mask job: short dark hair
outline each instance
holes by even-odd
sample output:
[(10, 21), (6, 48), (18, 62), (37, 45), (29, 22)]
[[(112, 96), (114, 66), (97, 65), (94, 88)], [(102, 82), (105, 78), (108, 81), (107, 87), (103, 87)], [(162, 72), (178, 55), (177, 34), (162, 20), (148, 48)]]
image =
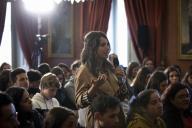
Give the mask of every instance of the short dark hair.
[(17, 112), (22, 111), (20, 109), (20, 105), (19, 105), (22, 99), (23, 95), (26, 90), (26, 89), (22, 87), (13, 86), (9, 88), (8, 87), (7, 91), (6, 91), (9, 96), (11, 96), (11, 97), (13, 100), (13, 102), (15, 106)]
[(97, 97), (96, 97), (91, 104), (91, 108), (93, 113), (98, 112), (102, 113), (103, 115), (107, 110), (107, 109), (119, 107), (117, 106), (120, 106), (120, 100), (117, 98), (112, 96), (102, 95)]
[(11, 70), (10, 69), (7, 69), (3, 70), (0, 74), (0, 91), (4, 91), (9, 87), (10, 77)]
[(59, 63), (58, 66), (63, 69), (64, 67), (69, 73), (70, 71), (70, 69), (68, 65), (64, 63)]
[(26, 70), (22, 68), (17, 68), (12, 71), (10, 76), (12, 83), (15, 83), (16, 81), (16, 77), (17, 75), (22, 73), (26, 73)]
[(30, 69), (27, 73), (27, 74), (29, 81), (29, 82), (33, 82), (38, 81), (41, 79), (42, 75), (40, 71), (32, 69)]
[(57, 66), (56, 66), (52, 68), (51, 73), (55, 74), (56, 76), (59, 75), (64, 75), (64, 73), (61, 67)]
[(7, 94), (3, 92), (0, 92), (0, 115), (1, 113), (1, 108), (4, 106), (6, 106), (12, 103), (13, 103), (13, 102), (10, 96)]
[(43, 75), (49, 72), (50, 72), (51, 69), (49, 64), (47, 63), (40, 63), (42, 64), (38, 65), (38, 69), (41, 73)]

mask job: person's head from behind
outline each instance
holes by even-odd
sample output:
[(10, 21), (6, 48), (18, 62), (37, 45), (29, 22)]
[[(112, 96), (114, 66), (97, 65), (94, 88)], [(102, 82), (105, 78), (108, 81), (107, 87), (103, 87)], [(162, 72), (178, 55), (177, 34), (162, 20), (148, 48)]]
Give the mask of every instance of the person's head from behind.
[(110, 45), (105, 33), (98, 31), (92, 31), (90, 32), (89, 32), (85, 35), (84, 40), (84, 47), (81, 54), (81, 59), (83, 64), (87, 63), (91, 63), (88, 61), (98, 60), (99, 58), (103, 59), (107, 59), (110, 51)]
[(26, 88), (27, 90), (29, 86), (29, 82), (27, 74), (25, 69), (21, 68), (18, 68), (14, 69), (11, 73), (11, 80), (13, 85)]
[(29, 87), (38, 88), (39, 88), (40, 80), (42, 76), (41, 72), (37, 70), (31, 69), (27, 72), (27, 74), (29, 81)]
[(161, 95), (164, 91), (168, 86), (167, 82), (167, 78), (165, 74), (163, 73), (165, 72), (160, 71), (156, 71), (152, 73), (149, 79), (147, 84), (146, 89), (156, 89)]
[(16, 111), (12, 101), (11, 97), (5, 93), (0, 92), (0, 125), (1, 125), (0, 127), (3, 128), (17, 128), (19, 127), (19, 123), (17, 119)]
[(50, 99), (54, 97), (55, 97), (58, 87), (59, 89), (61, 85), (56, 75), (52, 73), (46, 73), (41, 79), (40, 83), (40, 87), (41, 93), (45, 98)]
[(40, 63), (42, 64), (38, 65), (38, 69), (41, 73), (43, 75), (49, 72), (50, 72), (51, 68), (49, 64), (47, 63)]
[(150, 70), (146, 67), (143, 67), (139, 68), (139, 69), (136, 76), (133, 81), (133, 86), (137, 87), (139, 90), (140, 91), (141, 91), (146, 88), (146, 85), (151, 74)]
[(164, 105), (173, 106), (176, 108), (181, 111), (188, 109), (190, 104), (190, 97), (188, 87), (180, 83), (176, 83), (174, 84), (170, 84), (172, 85), (168, 87), (165, 91), (162, 96), (162, 100), (164, 104)]
[(13, 86), (13, 87), (8, 88), (7, 91), (6, 91), (9, 96), (11, 96), (11, 97), (13, 100), (13, 102), (17, 112), (18, 112), (18, 117), (20, 114), (20, 112), (25, 113), (31, 112), (32, 110), (32, 102), (29, 96), (29, 94), (25, 88)]
[(135, 109), (137, 113), (141, 114), (142, 115), (147, 114), (148, 116), (149, 117), (154, 120), (155, 119), (158, 117), (160, 117), (163, 113), (163, 107), (158, 91), (153, 89), (147, 89), (149, 90), (144, 90), (140, 92), (136, 98), (131, 104), (131, 109)]
[(76, 128), (77, 124), (77, 119), (74, 113), (70, 110), (66, 108), (60, 107), (55, 107), (51, 109), (48, 113), (45, 119), (44, 124), (44, 128)]
[(139, 68), (139, 63), (135, 62), (130, 62), (127, 69), (126, 74), (127, 72), (127, 77), (132, 80), (134, 79), (136, 75)]
[(75, 60), (71, 65), (71, 67), (70, 67), (73, 75), (76, 75), (81, 64), (81, 61), (79, 60)]
[(62, 69), (58, 66), (56, 66), (52, 68), (51, 73), (55, 74), (59, 80), (62, 85), (64, 85), (65, 81), (64, 73)]
[(118, 128), (119, 122), (120, 105), (120, 100), (115, 97), (102, 95), (94, 99), (91, 105), (92, 113), (93, 111), (94, 117), (95, 125), (97, 125), (102, 128)]
[(4, 91), (9, 87), (11, 86), (10, 76), (11, 70), (10, 69), (7, 69), (3, 70), (0, 74), (0, 91)]
[(180, 77), (181, 77), (179, 72), (178, 69), (172, 66), (170, 66), (166, 68), (164, 72), (167, 76), (168, 80), (168, 84), (174, 84), (180, 82)]

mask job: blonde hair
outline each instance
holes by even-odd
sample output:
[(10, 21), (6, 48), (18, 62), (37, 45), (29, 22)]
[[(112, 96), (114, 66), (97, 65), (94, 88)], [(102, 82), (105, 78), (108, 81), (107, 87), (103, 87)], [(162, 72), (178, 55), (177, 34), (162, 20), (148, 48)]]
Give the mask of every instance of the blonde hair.
[(61, 86), (61, 85), (56, 75), (52, 73), (46, 73), (46, 75), (45, 73), (41, 79), (40, 84), (40, 89), (49, 88), (53, 87), (60, 88)]

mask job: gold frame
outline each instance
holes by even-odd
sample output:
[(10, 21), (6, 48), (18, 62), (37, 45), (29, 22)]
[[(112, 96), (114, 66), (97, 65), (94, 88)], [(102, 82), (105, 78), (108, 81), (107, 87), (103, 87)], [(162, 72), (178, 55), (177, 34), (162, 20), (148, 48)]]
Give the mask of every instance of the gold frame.
[[(189, 45), (192, 46), (192, 42), (190, 42), (190, 38), (189, 29), (190, 29), (189, 24), (189, 16), (186, 14), (188, 14), (187, 10), (188, 0), (178, 0), (178, 7), (179, 5), (178, 9), (179, 31), (179, 37), (178, 35), (179, 39), (178, 52), (179, 59), (183, 59), (184, 60), (188, 59), (188, 60), (192, 59), (192, 47), (189, 47)], [(192, 24), (192, 21), (191, 22)]]
[[(53, 14), (49, 19), (48, 22), (48, 31), (49, 35), (48, 42), (48, 57), (63, 58), (71, 58), (74, 56), (74, 52), (73, 33), (73, 6), (69, 3), (70, 4), (66, 3), (67, 4), (62, 4), (62, 5), (59, 9), (62, 9), (62, 11), (59, 15), (58, 9)], [(55, 22), (57, 23), (54, 23)]]

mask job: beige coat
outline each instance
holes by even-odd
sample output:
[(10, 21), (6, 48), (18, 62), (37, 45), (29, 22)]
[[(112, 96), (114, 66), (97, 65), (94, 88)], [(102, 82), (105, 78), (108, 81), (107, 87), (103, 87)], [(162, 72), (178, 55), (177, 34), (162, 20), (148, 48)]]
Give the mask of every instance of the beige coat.
[[(91, 86), (91, 81), (95, 79), (96, 79), (89, 71), (87, 67), (85, 65), (81, 65), (79, 69), (78, 73), (75, 80), (75, 89), (76, 99), (76, 103), (78, 107), (83, 108), (88, 107), (86, 117), (86, 128), (93, 128), (93, 124), (94, 124), (93, 120), (93, 116), (90, 110), (90, 104), (85, 104), (82, 100), (83, 95), (84, 95)], [(116, 76), (112, 73), (110, 73), (108, 77), (106, 82), (100, 86), (96, 94), (97, 95), (103, 94), (113, 96), (115, 96), (119, 88)], [(121, 124), (125, 124), (125, 122), (124, 115), (122, 115), (120, 120), (122, 121)], [(123, 128), (122, 126), (121, 128)]]

